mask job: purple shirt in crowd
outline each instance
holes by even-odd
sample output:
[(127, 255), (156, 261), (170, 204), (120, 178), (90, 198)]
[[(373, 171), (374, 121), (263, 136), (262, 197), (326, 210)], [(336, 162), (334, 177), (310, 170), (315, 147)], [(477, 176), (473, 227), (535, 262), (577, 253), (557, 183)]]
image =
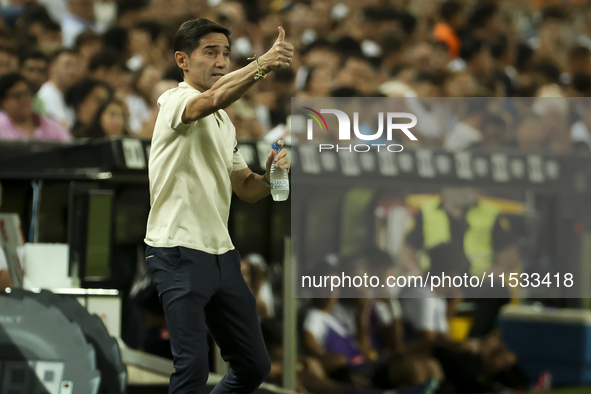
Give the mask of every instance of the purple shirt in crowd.
[(38, 121), (38, 125), (32, 136), (30, 136), (23, 132), (21, 128), (15, 124), (5, 112), (0, 112), (0, 140), (38, 140), (64, 142), (68, 142), (72, 140), (72, 135), (59, 123), (52, 119), (47, 117), (36, 115)]

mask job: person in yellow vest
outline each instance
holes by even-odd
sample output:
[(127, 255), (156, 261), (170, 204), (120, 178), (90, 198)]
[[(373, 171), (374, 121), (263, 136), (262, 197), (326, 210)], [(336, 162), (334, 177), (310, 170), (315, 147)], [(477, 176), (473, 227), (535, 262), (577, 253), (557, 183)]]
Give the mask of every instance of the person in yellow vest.
[[(495, 206), (479, 198), (473, 188), (449, 187), (443, 189), (440, 195), (424, 203), (415, 219), (415, 225), (406, 236), (405, 243), (398, 257), (399, 263), (412, 275), (421, 275), (429, 268), (427, 261), (419, 259), (418, 252), (422, 250), (425, 257), (435, 247), (447, 243), (457, 250), (460, 257), (455, 271), (462, 274), (466, 273), (481, 278), (485, 272), (487, 279), (492, 272), (494, 278), (498, 279), (500, 274), (510, 271), (520, 264), (520, 253), (514, 241), (515, 236), (512, 232), (510, 223), (506, 216), (500, 213)], [(474, 323), (470, 332), (470, 337), (479, 337), (487, 335), (494, 328), (495, 320), (501, 306), (508, 302), (509, 294), (506, 289), (488, 284), (481, 289), (470, 288), (466, 296), (473, 297), (477, 307), (474, 318)], [(493, 289), (497, 298), (481, 298), (490, 296)]]

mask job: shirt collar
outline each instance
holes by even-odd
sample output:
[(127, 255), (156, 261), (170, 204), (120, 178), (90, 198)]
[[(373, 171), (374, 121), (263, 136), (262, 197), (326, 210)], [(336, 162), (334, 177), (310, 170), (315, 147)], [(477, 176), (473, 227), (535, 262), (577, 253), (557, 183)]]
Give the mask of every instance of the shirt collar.
[(182, 88), (189, 88), (194, 90), (200, 93), (202, 93), (201, 91), (195, 88), (186, 82), (184, 81), (182, 82), (180, 82), (178, 86)]

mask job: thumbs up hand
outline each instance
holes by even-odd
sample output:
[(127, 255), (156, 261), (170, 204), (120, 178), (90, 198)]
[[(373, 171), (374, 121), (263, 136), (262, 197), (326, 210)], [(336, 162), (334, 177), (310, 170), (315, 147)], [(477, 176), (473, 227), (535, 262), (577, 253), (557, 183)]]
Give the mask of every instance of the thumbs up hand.
[(279, 33), (279, 35), (276, 41), (276, 43), (280, 42), (284, 42), (285, 36), (285, 31), (282, 26), (280, 26), (278, 27)]
[(294, 49), (293, 45), (285, 41), (285, 30), (280, 25), (278, 28), (279, 33), (277, 38), (273, 45), (269, 50), (269, 51), (260, 57), (260, 63), (265, 73), (275, 70), (281, 70), (279, 69), (289, 68), (294, 55)]

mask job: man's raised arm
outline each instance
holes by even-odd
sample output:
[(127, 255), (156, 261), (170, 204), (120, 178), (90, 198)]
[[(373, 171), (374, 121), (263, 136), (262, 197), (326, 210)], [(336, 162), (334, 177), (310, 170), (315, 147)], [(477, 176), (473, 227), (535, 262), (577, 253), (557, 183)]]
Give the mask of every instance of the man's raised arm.
[[(224, 109), (244, 95), (256, 82), (254, 78), (258, 70), (256, 60), (246, 66), (238, 70), (232, 72), (222, 77), (208, 90), (190, 100), (185, 107), (182, 117), (183, 123), (189, 123), (207, 116), (215, 112), (220, 109)], [(276, 70), (290, 67), (290, 62), (293, 57), (293, 45), (284, 41), (285, 35), (285, 31), (280, 25), (279, 30), (279, 36), (269, 51), (259, 58), (260, 65), (265, 73)]]

